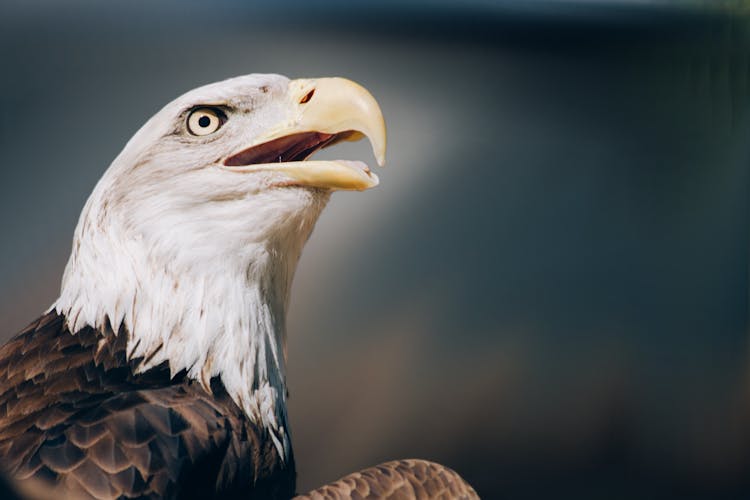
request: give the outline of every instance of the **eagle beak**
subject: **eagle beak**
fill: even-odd
[[[358,140],[364,137],[369,139],[377,162],[381,166],[385,163],[386,141],[386,129],[382,113],[375,99],[366,89],[354,82],[343,78],[295,79],[289,83],[287,98],[292,111],[290,120],[282,123],[257,140],[254,145],[225,159],[223,165],[239,172],[262,171],[278,172],[291,180],[290,184],[337,190],[363,190],[376,186],[379,180],[364,163],[359,161],[330,160],[304,161],[314,152],[337,142]]]

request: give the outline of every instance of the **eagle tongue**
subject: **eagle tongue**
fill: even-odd
[[[278,138],[246,149],[227,158],[224,162],[224,166],[244,166],[256,164],[295,161],[303,160],[320,148],[335,139],[335,134],[329,134],[318,132],[304,132]]]

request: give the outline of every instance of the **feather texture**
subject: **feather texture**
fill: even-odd
[[[66,328],[64,317],[48,312],[0,349],[0,453],[9,472],[18,479],[42,480],[60,492],[79,498],[151,497],[156,498],[204,498],[241,496],[245,498],[289,498],[294,490],[294,461],[282,462],[267,430],[251,422],[229,396],[218,379],[211,380],[211,394],[180,372],[172,378],[166,365],[136,374],[140,359],[126,361],[127,332],[85,328],[73,336]]]
[[[357,498],[400,499],[463,499],[467,500],[479,498],[473,488],[451,469],[428,461],[411,459],[388,462],[350,474],[334,482],[295,498],[295,500],[331,500]]]

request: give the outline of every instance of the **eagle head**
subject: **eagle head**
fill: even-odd
[[[385,160],[385,127],[381,111],[371,94],[354,82],[339,78],[289,80],[284,76],[254,74],[226,80],[190,91],[165,106],[133,136],[96,185],[81,214],[58,300],[53,307],[66,317],[71,333],[88,326],[127,335],[128,357],[141,372],[167,362],[172,373],[185,372],[208,389],[211,378],[219,377],[237,404],[276,435],[280,449],[286,448],[284,358],[285,312],[294,271],[303,246],[332,190],[364,190],[377,185],[378,179],[363,162],[307,160],[315,151],[340,141],[368,137],[379,165]]]

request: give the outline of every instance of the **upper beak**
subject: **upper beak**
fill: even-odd
[[[288,176],[293,184],[337,190],[363,190],[378,185],[378,179],[363,162],[336,160],[302,161],[316,150],[341,140],[357,140],[365,137],[369,138],[377,163],[382,166],[385,162],[386,142],[386,129],[382,113],[374,97],[364,88],[355,82],[342,78],[321,78],[317,79],[298,79],[290,82],[287,93],[287,105],[291,107],[290,120],[281,123],[256,140],[254,145],[224,160],[224,165],[240,171],[275,171]]]

